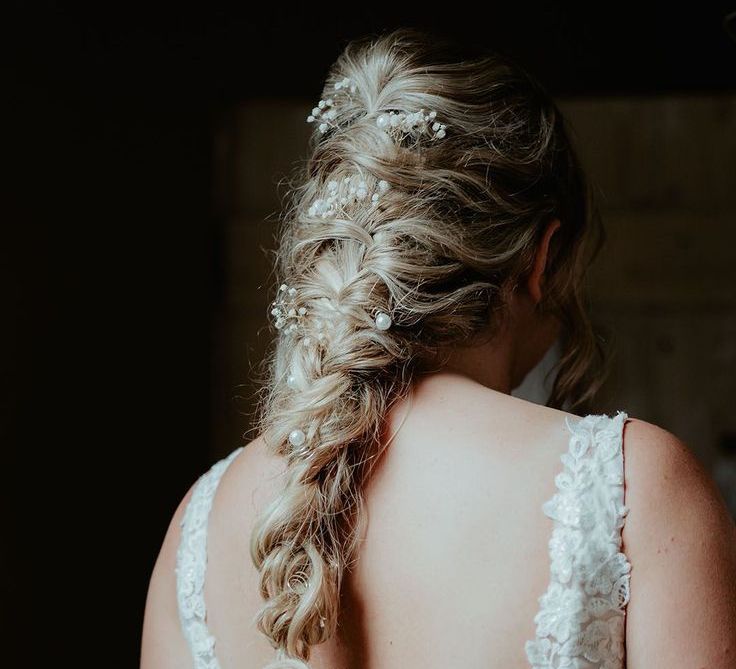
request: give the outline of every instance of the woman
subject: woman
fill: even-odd
[[[583,174],[560,111],[535,81],[507,58],[466,54],[417,31],[401,30],[349,44],[330,70],[322,98],[306,120],[314,126],[312,155],[284,218],[271,316],[278,334],[260,413],[259,437],[212,467],[184,497],[170,524],[150,584],[143,634],[142,667],[292,668],[296,669],[474,667],[732,668],[736,660],[736,529],[710,479],[677,436],[619,411],[614,415],[585,413],[602,379],[601,350],[585,311],[584,274],[602,239]],[[558,338],[564,345],[547,407],[510,395]]]

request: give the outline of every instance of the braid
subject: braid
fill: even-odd
[[[390,406],[410,394],[412,379],[421,360],[446,345],[468,345],[500,326],[506,291],[530,266],[541,227],[554,215],[565,214],[550,285],[561,291],[549,296],[550,309],[559,309],[571,324],[569,347],[559,373],[554,401],[576,400],[584,390],[583,380],[594,362],[593,333],[580,304],[577,282],[590,223],[584,181],[556,108],[523,70],[497,55],[467,61],[434,36],[403,29],[375,39],[351,42],[332,66],[320,102],[306,119],[313,124],[312,151],[283,222],[278,253],[279,288],[271,310],[279,334],[269,363],[269,379],[258,425],[271,451],[287,460],[285,487],[259,517],[251,538],[251,557],[259,573],[263,604],[254,621],[276,651],[276,659],[266,669],[308,669],[310,648],[336,634],[342,581],[356,558],[366,521],[362,490],[384,447],[380,431]],[[573,300],[561,293],[571,285],[576,292]]]
[[[384,304],[374,295],[376,282],[369,263],[350,256],[360,252],[355,239],[346,239],[331,255],[329,269],[323,264],[320,272],[305,275],[293,289],[308,305],[298,326],[281,336],[282,367],[291,375],[281,398],[273,397],[270,440],[289,461],[288,476],[284,491],[262,515],[252,537],[252,557],[261,574],[261,594],[267,601],[258,618],[258,628],[270,638],[277,649],[283,649],[290,663],[273,666],[300,666],[296,659],[309,660],[309,646],[323,641],[334,633],[338,613],[337,604],[344,571],[356,554],[362,510],[361,489],[371,461],[365,454],[379,447],[378,438],[381,418],[386,414],[389,385],[395,385],[397,363],[403,360],[404,352],[389,335],[376,328],[362,304]],[[300,307],[291,307],[297,315]]]

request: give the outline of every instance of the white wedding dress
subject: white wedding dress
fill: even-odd
[[[625,650],[625,614],[629,596],[629,576],[631,565],[623,552],[621,533],[628,510],[624,503],[623,427],[629,415],[620,410],[615,416],[591,414],[566,421],[570,433],[568,450],[560,457],[563,467],[555,478],[557,492],[542,505],[542,512],[554,521],[549,543],[550,575],[548,589],[539,599],[539,608],[535,617],[536,639],[526,641],[524,649],[530,668],[623,669]],[[221,669],[215,653],[215,640],[208,630],[203,592],[207,560],[207,521],[214,493],[221,476],[243,447],[239,447],[200,476],[181,521],[182,534],[177,556],[176,580],[179,616],[192,656],[195,669]]]

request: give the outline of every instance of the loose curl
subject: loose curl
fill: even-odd
[[[329,71],[322,97],[329,97],[345,76],[357,85],[354,93],[336,100],[334,123],[324,132],[314,130],[311,154],[291,192],[291,200],[283,218],[277,254],[277,286],[284,282],[295,288],[299,305],[307,309],[297,337],[282,330],[267,360],[268,380],[260,400],[257,425],[271,451],[287,459],[285,487],[259,517],[251,538],[251,553],[265,602],[254,621],[278,653],[268,669],[309,668],[310,646],[324,642],[336,632],[342,579],[355,560],[366,521],[362,488],[381,451],[383,420],[393,403],[407,396],[419,365],[445,347],[471,344],[493,335],[501,324],[509,292],[530,269],[545,225],[556,216],[562,223],[549,248],[546,290],[540,309],[554,312],[563,323],[562,350],[548,406],[583,409],[598,389],[605,355],[586,313],[582,276],[604,237],[562,113],[537,82],[508,57],[497,54],[468,57],[451,45],[417,30],[404,29],[349,43]],[[377,208],[348,204],[334,217],[322,218],[309,209],[315,199],[327,197],[328,183],[358,173],[371,190],[383,179],[390,185]],[[439,141],[419,136],[391,137],[375,123],[379,113],[433,111],[447,126],[447,136]],[[374,328],[373,316],[378,310],[390,314],[394,324],[386,331]],[[305,446],[295,450],[287,438],[294,428],[305,432]]]

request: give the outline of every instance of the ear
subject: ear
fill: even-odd
[[[537,249],[532,270],[527,279],[527,288],[535,303],[539,303],[542,298],[542,286],[545,278],[544,274],[547,263],[550,240],[555,231],[560,227],[561,223],[559,219],[555,218],[548,223],[541,241]]]

